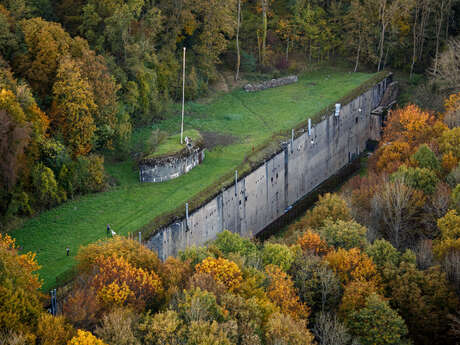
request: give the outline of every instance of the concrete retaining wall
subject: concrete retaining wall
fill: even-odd
[[[381,122],[379,117],[371,114],[372,109],[378,106],[391,79],[387,78],[348,104],[342,106],[338,117],[331,113],[312,128],[285,145],[284,149],[251,173],[232,186],[218,194],[215,198],[190,214],[188,219],[183,219],[160,230],[147,241],[147,246],[158,253],[159,257],[163,260],[190,246],[199,246],[215,238],[217,234],[226,229],[246,237],[253,237],[285,212],[293,204],[348,164],[364,150],[369,139],[380,140]]]
[[[204,149],[197,148],[188,155],[175,157],[177,156],[168,157],[163,159],[156,160],[151,163],[144,163],[139,165],[140,178],[140,182],[162,182],[176,178],[186,173],[202,162],[205,156]]]

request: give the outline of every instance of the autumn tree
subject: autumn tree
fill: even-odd
[[[372,201],[372,207],[374,216],[382,220],[384,226],[379,229],[386,238],[398,249],[410,243],[415,235],[408,230],[414,225],[413,220],[420,207],[422,207],[424,201],[423,192],[414,189],[406,185],[404,179],[396,179],[393,181],[386,181],[379,186]]]
[[[55,123],[56,129],[60,131],[75,156],[86,155],[91,149],[96,127],[94,123],[94,117],[97,109],[94,100],[94,96],[87,80],[82,77],[79,65],[68,57],[63,57],[60,61],[56,76],[56,81],[53,86],[53,92],[54,100],[52,112],[52,119]]]
[[[283,271],[287,271],[291,266],[294,260],[294,254],[287,245],[272,243],[267,242],[264,246],[262,252],[262,258],[265,265],[273,264],[279,266]]]
[[[112,257],[101,256],[96,259],[93,268],[93,272],[90,283],[91,288],[95,290],[102,304],[109,306],[119,306],[128,305],[142,309],[145,305],[150,306],[154,305],[162,299],[163,290],[162,281],[155,272],[135,267],[122,257],[113,255]]]
[[[365,306],[352,313],[345,323],[349,328],[351,333],[359,337],[359,341],[364,345],[379,344],[391,344],[400,343],[407,334],[407,328],[403,319],[399,316],[397,312],[391,309],[387,301],[375,294],[371,294],[366,299]]]
[[[42,312],[42,300],[43,296],[39,290],[41,286],[41,282],[35,273],[39,268],[35,258],[35,254],[30,253],[24,254],[19,254],[14,240],[8,234],[4,235],[0,234],[0,329],[6,330],[10,330],[14,332],[29,333],[36,327],[39,317]]]
[[[377,286],[379,283],[380,278],[377,272],[377,268],[371,259],[366,254],[361,252],[358,248],[354,248],[347,250],[340,248],[338,250],[329,252],[325,257],[325,259],[329,265],[338,276],[343,284],[345,285],[354,280],[360,280],[372,282]]]
[[[209,256],[196,266],[195,269],[197,272],[206,273],[210,274],[218,283],[222,284],[226,287],[231,290],[238,289],[241,283],[242,279],[242,275],[241,271],[237,265],[233,262],[223,258],[219,258],[215,259]]]
[[[341,297],[342,291],[340,284],[340,280],[324,260],[314,256],[307,255],[298,255],[291,268],[290,273],[299,297],[301,301],[310,307],[313,312],[332,310],[336,308],[339,303]]]
[[[312,210],[307,211],[306,215],[297,222],[292,225],[293,228],[299,230],[305,230],[309,228],[316,230],[323,226],[326,220],[329,219],[333,221],[339,220],[347,221],[351,220],[351,211],[347,205],[345,200],[343,199],[337,194],[327,193],[319,197],[319,199]]]
[[[109,344],[126,345],[139,345],[140,343],[135,335],[136,316],[130,310],[119,308],[117,308],[104,315],[100,326],[94,332],[99,338]]]
[[[326,220],[323,226],[318,231],[322,238],[324,238],[329,246],[337,248],[342,248],[346,249],[357,248],[364,249],[367,244],[366,234],[368,229],[352,220],[348,221],[343,221],[339,219],[335,222],[330,220]]]
[[[41,345],[58,345],[65,344],[75,335],[75,331],[71,324],[67,323],[64,316],[54,316],[50,314],[46,313],[42,313],[39,318],[36,331],[37,339]]]
[[[288,314],[295,319],[307,319],[310,313],[309,307],[300,301],[298,295],[291,277],[281,270],[278,266],[272,265],[268,265],[265,269],[269,279],[269,286],[267,290],[267,294],[272,301],[277,305],[278,305],[283,313]]]
[[[266,332],[267,344],[274,345],[309,345],[314,343],[314,337],[306,327],[306,322],[303,320],[296,320],[289,315],[285,315],[280,313],[275,313],[269,319]]]
[[[72,338],[72,339],[68,341],[67,345],[106,345],[103,341],[97,338],[89,332],[80,329],[77,331],[77,335]]]
[[[302,250],[308,254],[321,255],[326,254],[329,249],[327,243],[321,238],[319,234],[316,233],[309,229],[303,234],[303,235],[299,237],[297,243],[301,246]]]

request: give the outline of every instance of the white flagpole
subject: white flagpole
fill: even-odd
[[[183,144],[183,135],[184,117],[184,111],[185,93],[185,61],[186,47],[184,47],[183,50],[183,85],[182,100],[182,112],[181,131],[181,144]]]

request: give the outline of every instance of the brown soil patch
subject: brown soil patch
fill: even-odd
[[[231,135],[212,132],[201,131],[200,134],[201,132],[202,138],[203,136],[204,145],[207,149],[211,149],[215,147],[216,146],[225,146],[230,145],[236,142],[237,138]]]

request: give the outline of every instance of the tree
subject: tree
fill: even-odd
[[[306,327],[306,322],[303,320],[295,320],[290,315],[286,315],[279,313],[275,313],[269,319],[266,332],[267,344],[272,345],[309,345],[314,343],[314,337]]]
[[[36,92],[42,97],[50,96],[51,92],[61,60],[64,56],[68,54],[72,40],[69,34],[65,32],[60,24],[46,21],[40,18],[35,18],[24,20],[19,23],[23,34],[27,52],[22,58],[19,63],[19,69],[29,82],[35,92]]]
[[[7,234],[4,235],[0,234],[0,329],[7,330],[14,332],[29,333],[37,325],[38,319],[42,311],[42,300],[43,296],[39,290],[41,286],[41,282],[35,273],[41,267],[37,264],[34,253],[19,254],[14,240]]]
[[[230,290],[238,289],[241,283],[242,279],[242,275],[241,271],[237,265],[233,262],[226,259],[222,258],[215,259],[209,256],[200,263],[196,265],[195,269],[197,272],[206,273],[210,274],[216,281],[218,283],[222,284]]]
[[[135,336],[134,326],[136,319],[131,311],[119,308],[108,313],[103,316],[101,326],[95,329],[95,333],[98,337],[109,344],[126,345],[139,345],[140,343]]]
[[[137,268],[141,268],[146,271],[153,271],[162,276],[162,263],[155,252],[142,245],[137,241],[121,236],[116,236],[108,240],[100,240],[80,248],[76,258],[78,263],[78,268],[80,272],[87,274],[93,272],[93,267],[101,256],[108,258],[115,256],[120,256],[131,265]]]
[[[341,297],[341,288],[339,279],[332,270],[328,266],[326,262],[315,256],[298,255],[290,271],[296,289],[297,289],[300,300],[311,308],[312,312],[323,311],[335,309],[339,302]]]
[[[269,279],[269,285],[267,289],[267,295],[274,303],[280,307],[282,313],[288,314],[296,320],[301,319],[307,319],[310,313],[309,307],[300,301],[298,295],[291,277],[281,270],[278,266],[272,265],[267,265],[265,270]]]
[[[75,335],[75,331],[71,325],[67,323],[64,316],[53,316],[47,313],[42,313],[39,318],[36,333],[38,340],[41,345],[64,345]]]
[[[439,261],[441,261],[447,274],[449,279],[453,282],[458,290],[460,290],[460,216],[458,215],[456,210],[450,210],[446,215],[438,220],[437,224],[442,236],[434,242],[434,252]]]
[[[112,257],[101,256],[96,259],[93,268],[93,272],[90,282],[91,287],[97,294],[102,303],[108,306],[117,305],[115,306],[129,305],[135,308],[141,309],[146,306],[153,306],[161,301],[163,294],[163,289],[162,282],[158,275],[152,271],[147,271],[141,268],[137,268],[132,265],[125,259],[121,257],[113,255]]]
[[[450,128],[459,127],[460,125],[460,91],[459,93],[455,93],[451,94],[448,98],[445,99],[445,104],[444,102],[445,110],[444,121],[448,126]]]
[[[77,332],[77,335],[72,338],[67,344],[68,345],[106,345],[103,341],[97,338],[89,332],[85,331],[79,329]]]
[[[87,80],[82,77],[79,65],[68,57],[64,57],[60,61],[57,71],[56,80],[53,87],[53,92],[54,100],[51,115],[56,127],[61,131],[65,141],[70,147],[74,156],[85,155],[91,151],[96,127],[94,121],[94,117],[97,110],[97,106],[94,102],[94,96]]]
[[[387,181],[379,186],[372,201],[373,214],[384,222],[385,226],[380,228],[384,236],[398,249],[408,244],[413,235],[410,231],[414,217],[423,203],[424,200],[423,193],[407,186],[403,179],[396,179],[393,181]]]
[[[337,194],[327,193],[319,197],[319,199],[312,210],[308,210],[305,216],[300,220],[292,225],[293,228],[297,230],[304,230],[309,228],[316,230],[323,226],[326,220],[329,219],[333,221],[339,220],[347,221],[351,220],[351,210],[347,205],[345,200],[343,199]]]
[[[327,253],[329,249],[327,243],[316,233],[308,229],[303,235],[299,237],[297,243],[301,246],[302,250],[308,254],[319,255],[323,255]]]
[[[397,312],[391,309],[388,303],[376,294],[371,294],[367,299],[364,307],[352,313],[346,323],[349,328],[351,333],[359,337],[360,343],[364,345],[395,344],[401,342],[406,335],[408,331],[403,319],[399,316]]]
[[[367,238],[366,240],[367,229],[361,225],[352,220],[350,221],[346,221],[338,220],[334,222],[328,219],[318,231],[322,238],[324,238],[329,246],[339,248],[349,249],[354,248],[364,249],[367,245]]]
[[[356,311],[366,306],[366,302],[368,297],[372,294],[377,294],[377,288],[373,282],[371,282],[360,280],[352,281],[345,286],[343,296],[339,308],[339,314],[342,318],[346,320]]]
[[[339,321],[335,315],[326,312],[322,312],[318,314],[315,320],[315,325],[313,331],[316,337],[319,341],[319,345],[343,345],[348,344],[351,338],[347,331],[347,330],[343,323]]]
[[[366,248],[365,252],[372,260],[377,266],[380,273],[386,266],[394,267],[398,267],[400,260],[400,255],[396,248],[389,242],[384,239],[379,239]]]
[[[340,248],[338,250],[329,252],[325,257],[325,259],[334,272],[337,274],[343,284],[345,285],[354,280],[361,280],[371,282],[378,286],[380,279],[375,265],[372,261],[366,254],[361,252],[358,248],[354,248],[347,250]]]
[[[37,201],[40,206],[45,208],[53,206],[57,204],[61,201],[61,197],[58,191],[58,187],[53,171],[49,168],[40,163],[35,167],[32,173],[33,185],[35,190],[35,194]]]
[[[278,266],[284,271],[288,271],[292,264],[294,260],[294,255],[288,246],[281,244],[272,243],[266,242],[264,245],[262,252],[262,258],[265,265],[273,264]]]
[[[458,298],[450,287],[445,274],[437,266],[424,271],[420,271],[411,263],[403,262],[397,270],[387,270],[384,274],[386,296],[390,298],[390,303],[399,313],[404,319],[408,327],[411,338],[418,344],[455,344],[455,340],[449,334],[449,324],[448,315],[458,309],[459,305]]]
[[[433,194],[436,190],[436,186],[439,182],[439,179],[434,171],[427,168],[412,167],[408,167],[404,165],[401,165],[396,172],[391,175],[391,179],[396,180],[400,180],[408,186],[412,188],[417,190],[421,190],[424,194],[429,195]]]
[[[415,154],[413,154],[411,158],[414,160],[419,168],[424,168],[435,171],[439,171],[440,169],[440,163],[433,151],[425,144],[421,144]]]
[[[138,330],[141,332],[143,344],[166,345],[181,345],[185,330],[183,327],[183,322],[175,311],[171,310],[165,311],[152,315],[148,313],[142,318],[138,326]]]

